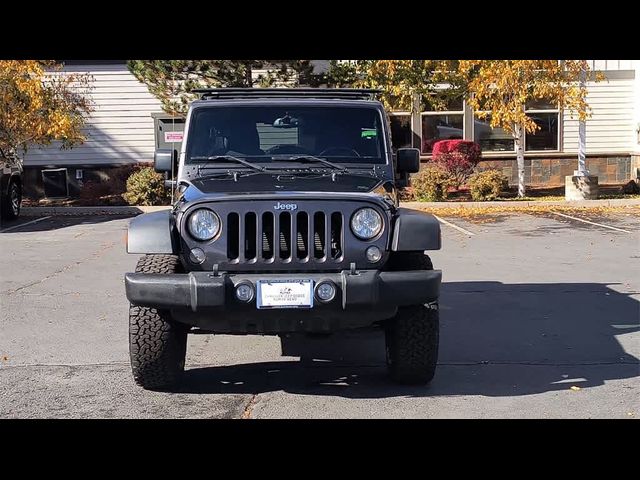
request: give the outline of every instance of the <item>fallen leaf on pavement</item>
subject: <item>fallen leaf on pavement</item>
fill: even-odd
[[[573,391],[577,391],[581,390],[581,388],[577,386],[572,386],[569,388]]]

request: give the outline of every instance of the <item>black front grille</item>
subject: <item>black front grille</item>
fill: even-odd
[[[205,262],[196,264],[190,261],[187,253],[185,259],[192,269],[237,272],[296,272],[313,271],[335,272],[349,269],[354,262],[357,268],[371,268],[372,264],[366,260],[366,249],[372,244],[387,252],[391,222],[387,212],[374,202],[335,198],[329,199],[291,199],[279,200],[265,199],[220,201],[196,204],[189,208],[180,219],[182,251],[189,252],[195,247],[204,250],[206,257]],[[206,242],[197,241],[188,231],[188,219],[191,211],[199,208],[210,208],[220,217],[223,231],[213,240]],[[374,239],[365,241],[356,237],[348,225],[355,211],[364,207],[375,208],[384,218],[385,226],[381,235]]]
[[[235,212],[227,213],[227,260],[232,263],[238,263],[262,261],[267,262],[306,262],[313,258],[318,262],[341,261],[343,254],[343,215],[339,212],[326,212],[289,211],[285,212],[250,212],[243,215]]]

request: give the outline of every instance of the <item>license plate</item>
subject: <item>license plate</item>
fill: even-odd
[[[269,281],[263,280],[257,281],[257,308],[261,309],[276,308],[311,308],[313,305],[313,280],[273,280]]]

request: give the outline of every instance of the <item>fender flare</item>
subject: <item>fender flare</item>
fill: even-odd
[[[131,220],[128,228],[127,241],[127,252],[131,254],[178,254],[178,249],[174,234],[175,228],[175,222],[171,210],[163,210],[161,211],[148,213],[140,215]]]
[[[441,231],[439,221],[432,215],[421,211],[404,208],[398,208],[396,216],[392,238],[391,247],[391,251],[412,251],[439,250],[441,247]]]

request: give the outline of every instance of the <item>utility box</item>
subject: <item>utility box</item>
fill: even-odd
[[[155,149],[173,149],[180,153],[185,123],[185,118],[183,117],[169,115],[163,112],[158,113],[152,113],[151,115],[154,120],[154,129]]]
[[[68,173],[66,168],[59,168],[57,169],[46,169],[41,171],[44,189],[45,197],[50,198],[66,198],[69,196],[68,177]]]

